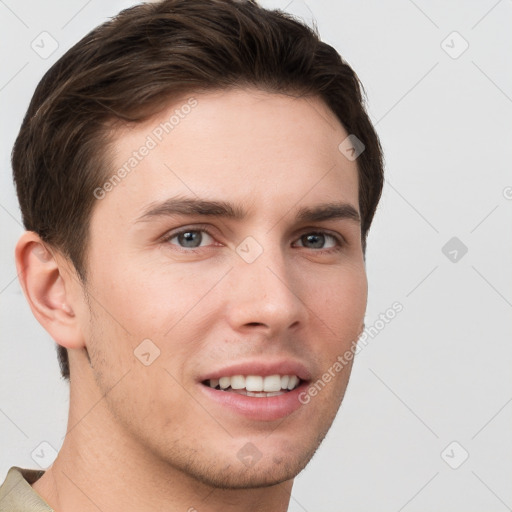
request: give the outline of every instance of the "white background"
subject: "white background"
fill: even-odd
[[[354,2],[327,0],[267,0],[263,6],[280,7],[318,24],[320,34],[355,68],[367,91],[369,111],[382,141],[386,158],[386,187],[369,239],[367,262],[370,290],[366,324],[371,325],[397,300],[405,307],[358,355],[343,406],[325,442],[306,470],[296,480],[290,505],[290,511],[504,511],[512,508],[512,284],[512,174],[510,170],[512,139],[512,2],[508,0],[433,2],[404,0]],[[0,277],[0,481],[11,465],[38,468],[30,454],[43,440],[59,450],[67,422],[68,384],[61,380],[53,341],[33,318],[17,282],[12,250],[21,231],[20,215],[11,179],[10,150],[37,82],[53,62],[92,28],[134,2],[118,0],[26,1],[0,1],[1,38],[0,99],[1,104],[0,187],[1,258]],[[45,30],[59,43],[55,52],[44,60],[31,47],[31,42]],[[441,249],[454,236],[469,249],[453,263]],[[451,468],[460,462],[467,451],[469,458],[457,469]],[[466,40],[470,47],[459,56]]]

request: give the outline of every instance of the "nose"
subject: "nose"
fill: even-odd
[[[296,329],[307,321],[308,310],[301,295],[302,289],[300,277],[290,264],[286,264],[286,258],[281,249],[275,246],[271,249],[265,248],[261,255],[251,262],[246,261],[237,254],[234,254],[234,268],[229,274],[227,305],[227,311],[228,321],[232,329],[238,332],[250,332],[255,329],[260,330],[269,338],[283,333],[289,329]]]

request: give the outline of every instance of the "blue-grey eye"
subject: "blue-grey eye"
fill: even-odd
[[[212,238],[209,234],[202,230],[187,230],[175,234],[167,240],[172,243],[172,240],[177,239],[178,243],[172,245],[178,245],[184,248],[196,248],[201,246],[201,244],[204,240],[204,236]]]
[[[317,249],[321,249],[328,248],[336,246],[336,241],[335,237],[326,233],[309,233],[301,236],[300,239],[302,246],[309,248]],[[325,247],[326,239],[329,238],[335,242],[328,247]]]

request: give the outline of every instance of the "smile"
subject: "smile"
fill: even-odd
[[[235,393],[251,397],[265,398],[282,395],[297,388],[301,382],[298,376],[294,375],[277,375],[260,376],[258,375],[245,375],[224,376],[217,379],[209,379],[202,383],[212,388],[218,390]]]

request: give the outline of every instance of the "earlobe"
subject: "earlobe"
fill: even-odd
[[[58,344],[67,348],[80,348],[85,345],[73,302],[72,288],[78,286],[64,269],[63,260],[58,258],[55,253],[48,248],[36,233],[27,230],[20,238],[17,244],[15,254],[18,277],[25,296],[35,317]]]

